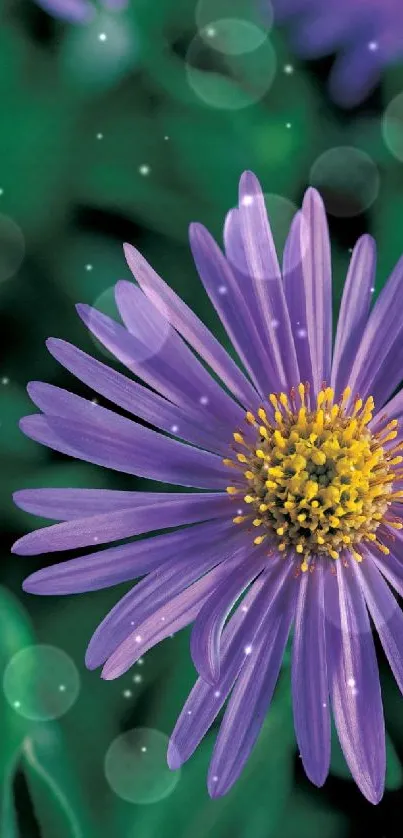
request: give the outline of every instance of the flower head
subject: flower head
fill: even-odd
[[[336,101],[343,105],[354,106],[362,100],[377,82],[383,67],[403,54],[403,6],[400,0],[342,0],[333,4],[325,0],[272,0],[277,20],[290,25],[296,50],[304,57],[313,58],[333,53],[339,53],[331,77],[331,90]]]
[[[292,689],[296,736],[306,773],[316,785],[324,784],[330,764],[330,711],[349,767],[363,794],[375,804],[382,797],[385,771],[385,735],[378,669],[369,616],[373,621],[399,686],[403,690],[403,617],[390,588],[403,594],[402,429],[403,394],[392,395],[401,381],[403,260],[399,263],[371,311],[376,248],[370,236],[362,236],[353,250],[333,346],[330,246],[325,213],[319,194],[310,188],[291,225],[280,270],[260,186],[251,172],[241,179],[239,207],[228,214],[224,232],[225,256],[201,225],[191,225],[190,242],[200,277],[240,359],[237,365],[203,324],[132,246],[125,247],[127,261],[139,285],[119,281],[115,290],[122,325],[85,305],[77,309],[87,328],[137,379],[126,377],[62,340],[49,339],[47,348],[62,365],[116,407],[138,417],[145,425],[53,386],[35,382],[27,388],[40,413],[21,420],[26,435],[62,453],[121,472],[193,489],[189,492],[142,492],[70,489],[29,489],[15,493],[16,503],[24,509],[60,522],[22,537],[13,547],[21,555],[93,547],[95,551],[32,574],[23,584],[26,591],[43,595],[85,592],[144,577],[108,614],[89,643],[86,660],[89,669],[103,665],[102,677],[112,680],[128,670],[150,647],[192,622],[191,651],[199,676],[175,727],[167,757],[173,769],[189,758],[227,700],[207,780],[211,796],[223,795],[235,782],[251,752],[272,699],[288,637],[292,628]],[[102,543],[125,542],[100,551]]]

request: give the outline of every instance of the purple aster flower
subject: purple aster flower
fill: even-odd
[[[86,23],[93,19],[97,8],[91,0],[35,0],[36,4],[52,16],[68,22],[77,23]],[[129,0],[101,0],[101,6],[110,11],[119,11],[127,7]]]
[[[403,55],[403,5],[401,0],[342,0],[332,3],[327,0],[272,0],[277,20],[289,24],[293,33],[293,43],[298,53],[309,59],[339,52],[330,80],[331,91],[336,101],[345,106],[353,106],[360,103],[377,82],[384,66]]]
[[[121,280],[115,290],[122,324],[83,304],[77,310],[87,328],[136,378],[125,376],[60,339],[48,340],[49,351],[63,366],[116,407],[140,418],[146,425],[54,386],[33,382],[28,393],[41,412],[23,419],[20,425],[27,436],[61,453],[121,472],[189,488],[187,493],[60,489],[32,489],[16,492],[15,502],[26,511],[60,522],[21,537],[13,552],[24,555],[98,546],[96,550],[31,574],[23,585],[26,592],[61,595],[99,589],[143,576],[103,620],[90,641],[85,661],[90,669],[103,665],[102,676],[112,680],[127,671],[150,647],[192,623],[191,652],[199,676],[173,731],[167,758],[174,769],[189,758],[225,703],[226,708],[213,752],[208,781],[211,796],[224,795],[238,777],[254,745],[271,702],[288,637],[293,627],[292,686],[296,737],[307,776],[320,787],[329,770],[331,711],[350,771],[365,796],[375,804],[383,795],[385,768],[385,734],[378,668],[370,623],[372,619],[401,690],[403,686],[403,617],[391,589],[403,595],[402,470],[403,433],[398,424],[403,411],[403,391],[391,397],[400,382],[403,356],[403,259],[399,262],[371,311],[375,264],[374,242],[365,234],[352,252],[333,349],[330,245],[324,209],[319,194],[310,188],[292,223],[280,269],[259,184],[250,172],[241,178],[239,207],[229,213],[224,230],[225,256],[202,225],[191,225],[191,246],[200,277],[238,355],[239,367],[203,324],[132,246],[125,246],[126,259],[139,285]],[[99,550],[107,541],[123,543]]]

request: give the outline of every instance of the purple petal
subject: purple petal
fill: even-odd
[[[385,733],[378,668],[370,624],[363,596],[352,567],[344,568],[340,559],[335,564],[337,575],[333,577],[329,571],[326,576],[327,656],[331,699],[337,732],[346,761],[357,784],[366,798],[373,803],[378,803],[383,794],[385,774]],[[350,558],[350,565],[355,561]]]
[[[133,506],[84,518],[71,520],[35,530],[16,541],[11,551],[20,555],[36,555],[43,552],[54,552],[85,547],[115,541],[149,532],[224,517],[227,521],[231,513],[231,499],[224,494],[204,495],[185,493],[181,497],[176,496],[171,502],[168,492],[163,501],[155,503],[151,494],[148,503],[140,506]]]
[[[300,584],[295,623],[292,660],[292,687],[295,728],[297,740],[305,771],[310,780],[318,786],[322,786],[326,779],[329,770],[331,733],[330,728],[329,695],[326,658],[325,633],[324,586],[323,567],[319,560],[312,574],[308,573],[303,574]]]
[[[266,331],[259,302],[256,293],[255,285],[249,272],[242,238],[240,222],[240,213],[238,209],[232,209],[226,216],[224,231],[224,241],[226,257],[231,265],[238,288],[244,299],[252,321],[263,343],[265,339]],[[266,351],[266,360],[263,368],[259,370],[259,380],[260,384],[259,391],[266,394],[272,392],[276,378],[270,357]]]
[[[32,514],[60,521],[67,521],[104,513],[108,513],[128,508],[135,509],[167,501],[180,503],[189,496],[183,493],[120,491],[103,489],[49,488],[20,490],[14,493],[13,498],[18,507]],[[216,499],[221,503],[224,494],[195,493],[191,496],[204,499],[210,496],[212,500]],[[231,500],[228,506],[228,514],[231,514]]]
[[[241,672],[228,703],[216,742],[209,770],[208,787],[210,796],[215,797],[224,795],[235,782],[251,752],[258,736],[273,695],[294,613],[297,588],[296,581],[293,577],[293,564],[289,561],[288,568],[290,575],[284,584],[283,593],[273,615],[270,610],[260,629],[248,659]]]
[[[253,280],[265,327],[265,345],[276,373],[277,384],[276,389],[288,389],[299,382],[299,373],[293,337],[275,248],[267,216],[265,202],[259,183],[251,172],[244,172],[240,184],[240,221],[244,248],[249,271]]]
[[[191,623],[196,617],[207,598],[226,572],[225,567],[221,564],[155,611],[127,637],[108,659],[102,671],[102,677],[107,680],[116,678],[123,674],[147,651],[162,640]]]
[[[329,383],[331,368],[332,328],[332,289],[330,243],[326,215],[322,200],[318,192],[311,188],[306,191],[302,207],[302,216],[304,221],[301,225],[300,230],[302,241],[301,245],[302,259],[302,270],[305,291],[308,335],[310,345],[314,375],[314,386],[315,392],[321,389],[323,380]]]
[[[160,609],[168,608],[171,600],[216,565],[220,565],[229,557],[239,560],[238,553],[243,556],[246,548],[241,535],[233,526],[212,522],[195,532],[192,528],[189,532],[188,550],[166,562],[159,568],[144,579],[120,600],[99,625],[91,640],[87,651],[86,662],[89,668],[95,668],[105,661],[128,637],[138,633],[140,625]],[[251,543],[247,540],[248,549]],[[228,568],[229,573],[232,564]]]
[[[215,454],[191,447],[141,426],[102,407],[58,388],[40,383],[30,383],[29,394],[43,410],[50,414],[44,423],[32,422],[31,417],[23,419],[20,426],[26,434],[48,445],[80,459],[130,474],[156,479],[160,481],[190,486],[193,481],[200,482],[199,488],[224,488],[228,483],[228,469]]]
[[[193,661],[197,670],[202,678],[209,683],[215,683],[220,676],[220,648],[222,631],[226,620],[231,610],[244,591],[258,575],[267,563],[267,548],[258,550],[251,545],[250,553],[245,563],[232,573],[230,579],[225,579],[216,589],[200,612],[195,622],[191,637],[191,652]]]
[[[392,553],[385,558],[384,556],[372,554],[371,559],[381,571],[384,576],[399,595],[403,597],[403,552],[402,545],[395,542],[393,549],[394,556]]]
[[[354,568],[362,590],[370,613],[383,646],[384,650],[401,692],[403,693],[403,614],[394,596],[369,555],[362,565]]]
[[[121,545],[56,564],[33,573],[23,582],[23,589],[30,593],[42,595],[62,595],[97,590],[142,576],[158,568],[162,568],[165,562],[187,554],[193,545],[197,545],[204,534],[204,525],[199,525],[195,528],[180,530],[139,540],[133,543]]]
[[[202,416],[207,417],[211,416],[220,422],[236,424],[243,419],[243,413],[240,408],[211,377],[172,328],[168,322],[162,335],[163,340],[156,342],[154,331],[150,337],[150,344],[145,344],[141,338],[146,338],[143,332],[138,338],[110,318],[95,309],[81,304],[76,307],[79,315],[87,327],[116,358],[135,374],[173,403],[183,408],[199,409]],[[143,298],[148,304],[148,308],[153,308],[143,293]],[[207,399],[205,405],[202,399]]]
[[[217,245],[205,228],[199,224],[192,224],[190,228],[190,243],[194,260],[205,289],[227,332],[233,345],[255,384],[261,396],[267,392],[267,377],[265,369],[267,365],[267,353],[264,348],[248,307],[248,301],[241,292],[230,267]],[[274,379],[268,390],[273,389]]]
[[[338,321],[333,358],[331,385],[335,390],[336,394],[341,394],[346,386],[350,372],[358,350],[367,322],[370,309],[372,292],[375,280],[376,260],[376,248],[374,240],[369,235],[364,235],[357,241],[352,254],[343,294]]]
[[[400,314],[403,301],[403,257],[397,264],[374,306],[366,326],[351,372],[348,383],[354,393],[358,391],[363,399],[372,394],[378,409],[382,407],[401,381],[402,376],[403,340],[403,322]]]
[[[304,279],[302,270],[303,252],[301,231],[306,223],[301,211],[294,216],[284,248],[283,261],[283,278],[284,290],[290,319],[291,327],[294,336],[300,379],[304,383],[308,381],[312,391],[314,386],[313,363],[314,347],[311,343],[308,328]],[[306,239],[303,246],[307,247]]]
[[[94,15],[94,9],[92,3],[87,0],[34,0],[37,4],[48,13],[53,16],[72,23],[87,23],[93,19]]]
[[[145,294],[162,313],[168,316],[171,324],[175,328],[214,371],[238,400],[247,408],[253,405],[256,397],[254,388],[225,350],[207,328],[183,301],[176,294],[156,273],[137,250],[127,243],[124,248],[126,259],[129,267]]]
[[[282,599],[284,583],[290,572],[290,567],[283,561],[271,563],[268,568],[253,584],[243,601],[229,621],[223,632],[222,649],[222,661],[220,679],[213,688],[201,678],[197,680],[184,706],[171,737],[168,753],[168,763],[172,769],[176,769],[190,757],[213,722],[224,703],[245,661],[249,659],[250,650],[254,643],[257,632],[269,612],[273,614]]]
[[[119,407],[155,426],[186,441],[223,455],[227,448],[228,431],[215,421],[208,425],[202,422],[199,410],[182,409],[147,388],[94,359],[69,343],[56,339],[49,339],[46,344],[50,352],[60,363],[84,383]]]

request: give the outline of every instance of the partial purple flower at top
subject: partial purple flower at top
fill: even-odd
[[[35,0],[36,4],[49,14],[62,20],[73,23],[86,23],[92,20],[96,12],[96,5],[90,0]],[[111,11],[120,11],[127,7],[129,0],[100,0],[100,5]]]
[[[110,404],[108,408],[44,382],[30,382],[29,393],[39,412],[21,420],[25,435],[63,454],[119,472],[182,487],[191,491],[126,491],[44,488],[17,491],[14,502],[25,510],[57,522],[23,536],[12,548],[22,556],[85,548],[85,554],[35,572],[23,583],[27,593],[59,595],[92,591],[143,577],[113,608],[93,634],[85,661],[91,670],[102,665],[105,680],[121,676],[152,646],[192,623],[191,652],[199,677],[175,726],[167,756],[172,769],[188,760],[226,703],[210,765],[208,785],[212,797],[224,795],[238,778],[255,744],[273,696],[289,634],[293,626],[292,689],[296,737],[307,776],[320,787],[329,772],[332,712],[346,761],[362,793],[374,804],[382,797],[385,773],[385,733],[379,676],[370,616],[399,686],[403,692],[403,615],[391,589],[403,595],[403,390],[394,395],[402,379],[403,343],[403,259],[399,262],[371,311],[376,255],[372,238],[363,235],[353,250],[333,346],[330,242],[323,203],[316,190],[309,189],[292,223],[280,267],[267,217],[264,196],[255,177],[247,171],[241,179],[239,205],[229,213],[224,230],[225,255],[202,225],[191,225],[190,244],[203,285],[238,355],[237,364],[207,328],[132,246],[125,247],[126,260],[139,285],[121,280],[114,290],[121,323],[84,304],[77,307],[80,318],[95,338],[127,368],[126,376],[61,339],[49,339],[48,348],[57,361]]]
[[[301,57],[314,58],[333,53],[339,53],[330,77],[330,88],[335,101],[344,106],[351,107],[360,103],[376,84],[384,66],[403,55],[403,0],[271,0],[277,23],[289,23],[295,49]]]

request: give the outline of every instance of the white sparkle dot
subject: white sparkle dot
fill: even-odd
[[[374,41],[370,41],[368,44],[368,49],[371,51],[377,51],[379,47],[379,46],[378,42]]]
[[[221,694],[219,690],[216,690],[214,693],[214,697],[218,698],[218,696],[219,698]]]
[[[140,666],[144,664],[144,658],[141,657],[137,662],[137,666],[138,665]]]
[[[212,781],[215,782],[219,781],[218,780],[218,776],[216,775],[215,775],[212,777]]]
[[[143,680],[141,675],[139,674],[137,674],[133,676],[133,682],[137,684],[141,683],[142,681]]]
[[[4,192],[3,188],[0,188],[0,195],[1,197],[4,193]]]
[[[148,750],[147,749],[144,745],[142,748],[141,746],[141,752],[144,753]]]
[[[142,639],[143,638],[139,635],[136,635],[135,640],[138,643],[140,643]]]
[[[209,400],[207,396],[202,396],[199,401],[200,401],[200,404],[205,406],[206,405],[207,405]]]
[[[192,713],[191,709],[190,711],[189,709],[187,712],[187,715],[191,715]]]
[[[348,252],[351,253],[353,252],[353,248],[351,246],[349,249],[348,247]]]
[[[13,704],[13,706],[17,709],[21,707],[21,702],[19,701],[14,701]]]
[[[297,336],[301,339],[303,339],[307,337],[307,333],[306,329],[301,328],[297,330]]]
[[[125,698],[129,698],[132,697],[132,693],[131,690],[127,689],[123,691],[123,695]]]
[[[150,172],[150,166],[146,164],[144,164],[139,167],[139,173],[143,176],[148,176]]]
[[[242,203],[243,206],[248,206],[252,205],[253,201],[254,200],[253,195],[245,195],[242,199],[241,203]]]
[[[371,287],[370,291],[372,292],[370,293],[374,293],[375,291],[375,287]]]
[[[327,707],[327,703],[325,702],[322,704],[323,708],[326,708]]]
[[[274,329],[278,328],[279,325],[279,321],[275,319],[274,318],[271,322],[271,324]]]
[[[165,135],[164,138],[165,141],[167,141],[171,138],[167,135]]]
[[[3,385],[7,385],[9,382],[9,378],[5,376],[1,378],[1,382]]]
[[[206,33],[208,36],[209,37],[215,37],[216,33],[216,29],[215,28],[210,26],[206,28]]]
[[[347,681],[348,686],[353,687],[354,687],[356,683],[354,678],[352,677],[350,677]]]
[[[162,623],[163,622],[164,622],[166,618],[163,616],[161,618]]]
[[[252,647],[251,645],[247,645],[246,647],[245,645],[244,651],[245,655],[250,655],[252,651]]]
[[[93,539],[94,543],[97,543],[99,539],[96,535]]]
[[[131,625],[133,626],[135,623],[134,621],[131,621],[130,624]]]
[[[94,405],[98,405],[98,400],[95,398],[91,400],[91,403]]]
[[[99,132],[99,133],[96,134],[97,141],[98,140],[102,140],[104,135],[102,135],[104,134]]]
[[[292,124],[289,122],[286,123],[286,128],[289,129],[292,127]]]
[[[240,508],[241,509],[237,509],[237,515],[242,515],[244,510]]]
[[[220,285],[218,289],[218,293],[221,295],[225,295],[227,293],[227,289],[225,285]]]
[[[179,426],[174,424],[174,425],[171,426],[171,429],[172,433],[177,433],[179,429]]]
[[[59,686],[59,690],[60,692],[64,692],[66,690],[66,686],[64,684],[60,684]]]
[[[289,64],[285,64],[283,69],[285,74],[290,75],[294,72],[294,68],[293,65]]]
[[[105,32],[101,32],[98,36],[98,38],[101,42],[105,42],[107,40],[107,36]]]
[[[358,690],[355,688],[354,688],[351,690],[352,694],[352,695],[356,696],[358,694]]]
[[[93,269],[93,265],[91,264],[86,264],[85,267],[86,271],[92,271]]]
[[[248,611],[247,605],[246,607],[245,605],[241,607],[241,611],[245,613]]]

